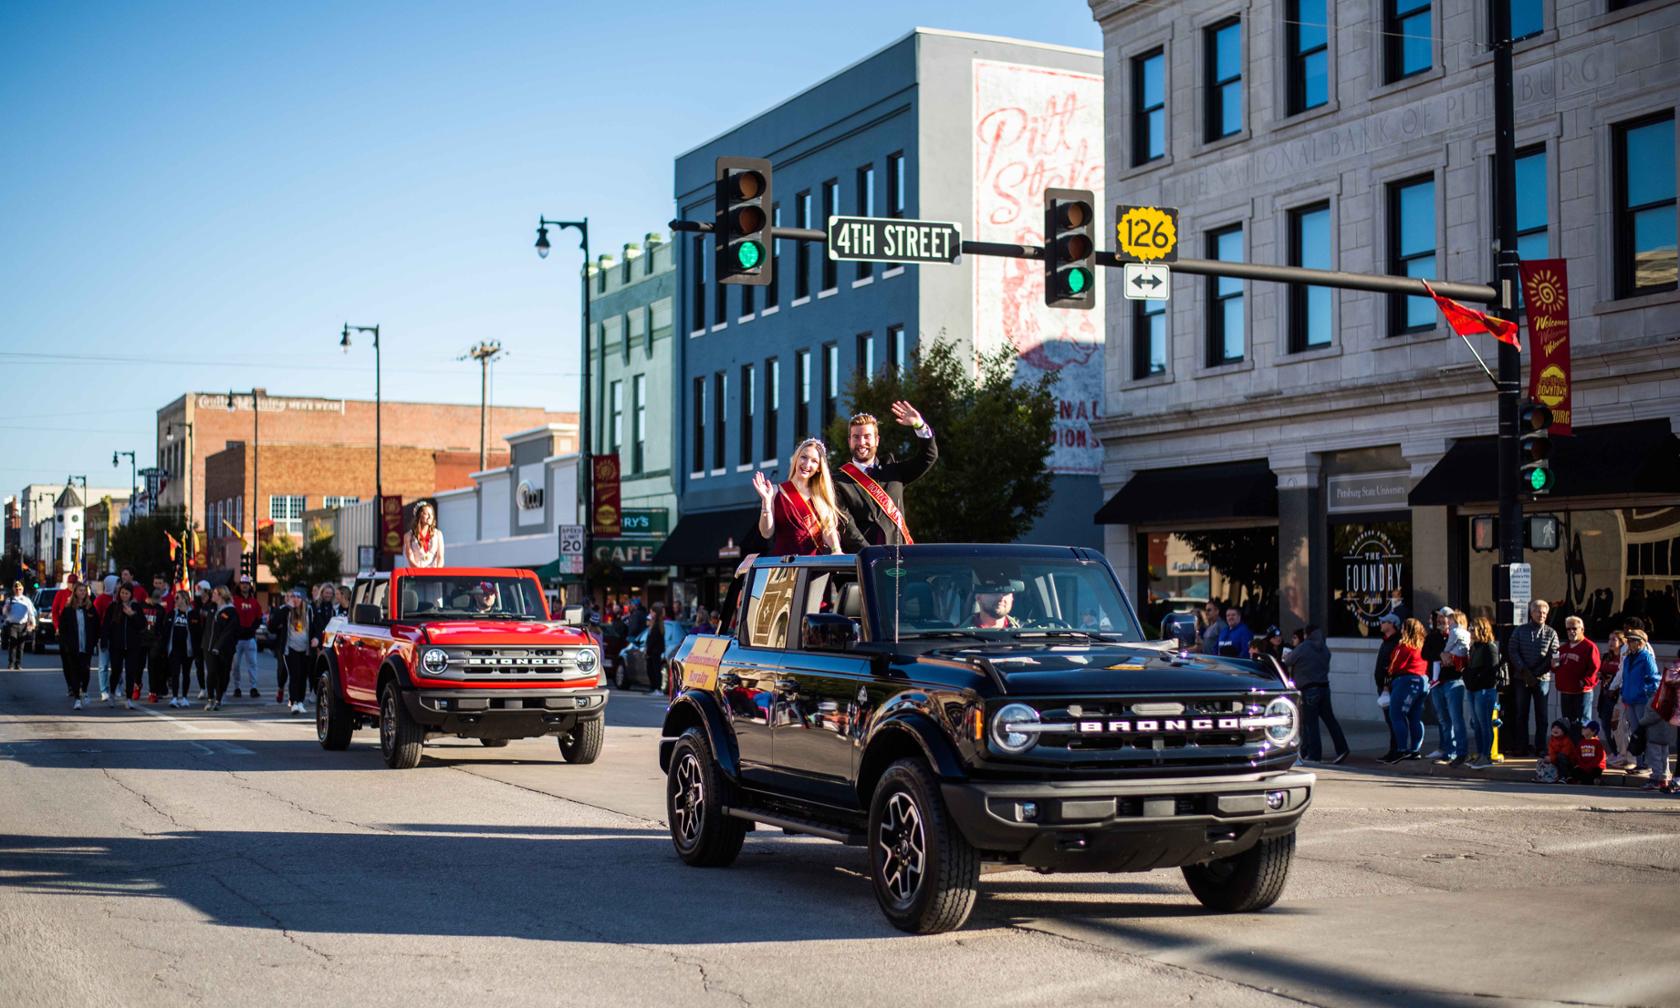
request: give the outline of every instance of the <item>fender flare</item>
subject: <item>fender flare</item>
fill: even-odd
[[[393,654],[388,656],[381,662],[381,670],[377,678],[383,679],[385,669],[391,669],[398,682],[400,689],[407,691],[414,688],[406,664],[399,656]]]
[[[907,735],[917,744],[933,770],[942,779],[966,778],[967,772],[962,761],[943,730],[927,715],[919,711],[909,711],[890,716],[875,725],[865,743],[859,765],[859,782],[862,783],[862,769],[870,765],[871,752],[878,752],[883,746]]]
[[[662,725],[658,756],[660,769],[669,772],[671,753],[677,739],[687,727],[697,723],[706,734],[719,770],[731,780],[739,780],[738,753],[733,734],[714,696],[692,688],[677,694],[668,708]]]

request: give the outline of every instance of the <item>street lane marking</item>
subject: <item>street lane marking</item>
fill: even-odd
[[[247,728],[234,724],[225,724],[217,726],[205,727],[184,719],[169,715],[140,706],[132,709],[147,715],[167,721],[175,725],[184,731],[196,734],[208,734],[229,732],[240,733],[247,732]]]
[[[1673,834],[1640,834],[1626,836],[1577,841],[1567,843],[1544,846],[1536,849],[1543,854],[1550,854],[1572,852],[1633,843],[1641,843],[1653,841],[1663,841],[1672,842],[1674,838]]]

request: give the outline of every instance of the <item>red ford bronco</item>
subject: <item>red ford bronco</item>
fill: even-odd
[[[599,649],[583,630],[551,622],[540,581],[529,570],[462,568],[408,568],[358,577],[353,590],[351,614],[335,618],[326,628],[318,674],[317,736],[325,750],[346,750],[356,728],[377,723],[383,757],[389,768],[404,769],[418,765],[424,740],[437,734],[479,739],[487,747],[505,746],[509,739],[555,735],[563,758],[572,763],[594,763],[601,749],[607,691],[601,686]]]

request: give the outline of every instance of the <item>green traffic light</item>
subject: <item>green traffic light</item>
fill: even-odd
[[[1535,492],[1542,492],[1550,487],[1552,480],[1549,470],[1536,468],[1529,472],[1529,481],[1531,490]]]
[[[762,249],[758,243],[751,241],[745,241],[737,247],[736,256],[739,266],[744,269],[751,269],[758,266],[762,258]]]
[[[1067,272],[1065,283],[1070,294],[1082,294],[1089,285],[1089,276],[1085,270],[1076,268]]]

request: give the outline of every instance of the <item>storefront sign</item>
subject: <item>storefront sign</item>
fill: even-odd
[[[609,537],[617,535],[620,531],[621,515],[620,510],[621,502],[619,457],[616,452],[592,456],[592,480],[593,498],[591,514],[594,535]]]
[[[1378,621],[1387,614],[1407,615],[1410,586],[1410,522],[1392,521],[1388,522],[1361,522],[1333,525],[1331,529],[1332,562],[1331,583],[1333,598],[1331,634],[1335,636],[1370,635],[1376,633]]]
[[[1553,418],[1550,434],[1566,437],[1572,433],[1571,398],[1570,327],[1566,259],[1547,259],[1520,262],[1522,288],[1530,335],[1531,359],[1528,392],[1530,399],[1539,401],[1551,410]]]
[[[664,538],[628,538],[594,539],[591,544],[592,555],[597,562],[615,565],[627,571],[640,570],[650,570],[654,568],[654,555],[663,543]]]
[[[622,537],[641,537],[656,536],[662,540],[669,534],[668,510],[660,509],[623,509],[621,513],[620,528]]]
[[[1404,472],[1340,475],[1326,477],[1326,511],[1331,512],[1378,510],[1388,510],[1408,507],[1407,499],[1410,487],[1410,475]]]

